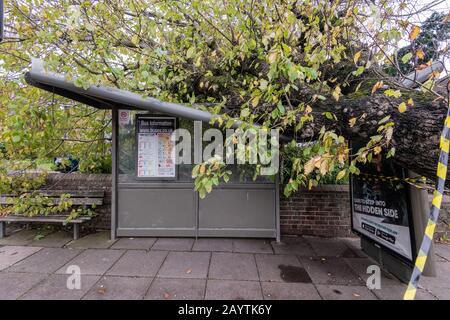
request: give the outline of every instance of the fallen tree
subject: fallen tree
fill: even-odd
[[[334,128],[349,140],[366,141],[372,136],[377,134],[377,123],[383,118],[387,116],[395,123],[391,144],[395,149],[393,160],[398,164],[430,179],[435,181],[439,152],[439,140],[447,113],[448,103],[445,99],[438,99],[430,95],[421,96],[414,99],[414,105],[408,112],[400,113],[398,109],[402,99],[388,98],[383,93],[370,96],[345,98],[334,104],[331,108],[341,122],[333,124],[323,118],[323,122]],[[331,106],[318,104],[314,106],[316,110],[329,110]],[[362,118],[362,121],[358,121],[351,127],[347,125],[352,118]],[[321,121],[317,120],[317,122],[311,125],[314,129],[320,126]]]
[[[414,22],[414,17],[432,10],[436,4],[430,2],[419,7],[412,1],[372,1],[370,7],[364,0],[312,1],[283,0],[239,1],[133,1],[133,6],[121,1],[77,2],[68,0],[44,3],[38,7],[30,0],[12,0],[5,6],[9,18],[5,24],[6,36],[0,47],[0,55],[8,74],[22,74],[27,67],[31,56],[42,58],[53,71],[64,73],[82,87],[99,84],[110,85],[167,101],[204,106],[217,115],[226,128],[229,117],[237,117],[243,122],[278,129],[299,142],[316,140],[315,145],[300,153],[284,153],[284,157],[294,165],[287,178],[293,186],[318,184],[323,176],[338,168],[340,179],[357,170],[357,164],[381,156],[393,156],[394,161],[434,180],[439,138],[447,107],[447,87],[440,91],[435,87],[440,74],[435,69],[423,81],[415,77],[407,79],[405,72],[424,70],[437,61],[447,61],[448,51],[439,44],[448,37],[449,17],[447,12],[438,13],[427,23],[420,25]],[[8,101],[17,94],[17,86],[23,88],[22,79],[15,77],[16,86],[5,86],[2,96],[1,114],[12,114]],[[19,130],[4,129],[1,137],[5,144],[5,150],[17,150],[21,142]],[[348,164],[349,155],[358,152],[347,148],[347,140],[364,140],[366,146],[358,153],[357,162]],[[40,107],[28,98],[42,93],[27,94],[29,107],[13,110],[19,119],[30,118],[29,111]],[[68,132],[89,131],[90,124],[72,131],[74,124],[64,119]],[[52,125],[45,121],[39,132],[44,136],[52,133]],[[397,52],[402,41],[409,44],[400,57]],[[41,122],[45,115],[40,114],[37,123]]]

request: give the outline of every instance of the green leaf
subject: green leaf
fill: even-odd
[[[242,110],[241,113],[241,117],[244,118],[248,117],[250,114],[250,109],[248,108],[246,108]]]
[[[285,113],[285,109],[281,101],[281,99],[277,106],[278,110],[282,113],[280,114],[283,114]]]
[[[372,136],[371,139],[372,141],[377,142],[382,141],[380,140],[384,137],[381,135],[374,135],[376,136]]]
[[[254,97],[251,102],[253,107],[256,107],[258,104],[260,100],[261,96],[259,95],[258,95]]]
[[[400,98],[402,95],[400,90],[398,90],[388,89],[384,91],[384,93],[387,97],[391,97]]]
[[[379,121],[378,124],[382,124],[386,122],[390,119],[390,115],[386,116]]]
[[[340,180],[345,177],[346,173],[346,169],[341,170],[338,174],[337,173],[336,180]]]
[[[268,85],[268,81],[263,79],[261,81],[260,79],[260,84],[259,89],[262,91],[266,90]]]
[[[386,156],[386,158],[389,158],[394,156],[395,154],[395,149],[393,146],[388,152]]]
[[[358,70],[353,71],[352,73],[354,76],[358,76],[362,74],[365,70],[365,67],[364,66],[360,66],[356,69]]]
[[[186,54],[186,58],[189,59],[193,57],[194,57],[195,51],[196,50],[195,47],[191,47],[187,50]]]
[[[414,55],[410,52],[406,54],[401,58],[401,59],[404,64],[408,62],[413,56]]]
[[[325,115],[326,118],[330,120],[336,120],[336,117],[333,113],[329,112],[324,112],[323,115]]]

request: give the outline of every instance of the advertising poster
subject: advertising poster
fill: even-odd
[[[176,174],[175,159],[175,141],[172,134],[175,130],[176,118],[156,117],[137,117],[137,176],[140,178],[175,178]]]
[[[392,179],[380,179],[381,176],[405,178],[405,170],[393,164],[391,160],[376,164],[372,163],[359,167],[361,174],[351,176],[352,198],[352,226],[353,230],[371,239],[375,242],[389,249],[411,262],[413,258],[412,241],[412,223],[409,205],[407,183],[402,181],[396,181]]]

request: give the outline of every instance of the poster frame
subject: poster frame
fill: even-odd
[[[135,141],[136,145],[134,159],[135,157],[135,179],[141,181],[178,181],[178,166],[175,162],[175,175],[172,177],[138,177],[138,161],[139,143],[138,139],[139,129],[139,120],[144,119],[167,119],[174,120],[174,130],[176,130],[179,125],[177,117],[161,115],[137,114],[135,116]]]
[[[353,191],[353,174],[349,174],[350,202],[350,206],[351,214],[350,218],[351,226],[351,231],[355,234],[364,239],[372,243],[408,265],[413,267],[417,254],[417,248],[415,238],[413,218],[409,190],[410,186],[406,184],[406,196],[407,208],[409,227],[410,240],[411,246],[411,251],[412,259],[409,259],[392,249],[388,247],[381,242],[377,241],[374,239],[355,229],[353,221],[354,214]],[[406,169],[402,168],[402,172]]]

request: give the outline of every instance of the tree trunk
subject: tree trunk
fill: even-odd
[[[304,138],[320,129],[323,124],[334,127],[338,132],[350,140],[361,141],[368,141],[371,135],[377,135],[378,121],[388,115],[395,124],[392,145],[396,150],[393,160],[403,167],[413,171],[435,181],[437,164],[439,156],[439,142],[447,111],[447,102],[443,99],[433,100],[433,97],[423,95],[411,96],[414,101],[414,106],[409,108],[405,113],[398,112],[398,106],[403,100],[388,98],[381,93],[373,96],[355,97],[345,97],[331,106],[321,102],[313,106],[314,112],[327,111],[333,111],[338,118],[338,122],[333,123],[323,117],[319,114],[315,115],[315,123],[310,125],[310,130],[305,130]],[[353,127],[349,127],[349,120],[354,117],[358,119]],[[364,119],[360,118],[363,114],[367,114]]]

